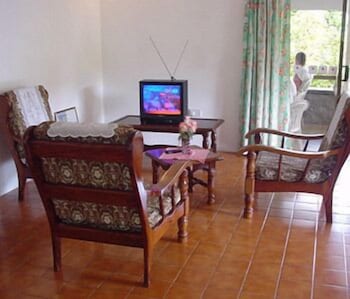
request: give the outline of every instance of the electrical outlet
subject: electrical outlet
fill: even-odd
[[[189,115],[193,117],[200,117],[201,115],[201,110],[199,109],[189,109]]]

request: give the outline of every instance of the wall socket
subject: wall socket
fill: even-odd
[[[188,111],[190,116],[195,117],[200,117],[201,115],[201,110],[199,109],[189,109],[189,111]]]

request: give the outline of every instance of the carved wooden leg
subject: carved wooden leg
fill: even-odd
[[[187,229],[188,225],[189,205],[188,184],[188,172],[186,169],[182,174],[180,178],[180,187],[181,197],[184,201],[184,214],[178,221],[178,241],[181,242],[186,242],[188,237],[188,233]]]
[[[150,285],[150,272],[152,256],[152,249],[148,248],[148,246],[145,246],[144,251],[144,287],[149,287]]]
[[[154,160],[152,160],[152,180],[153,184],[156,184],[158,182],[159,178],[159,164]]]
[[[18,199],[19,201],[23,201],[25,192],[26,182],[26,178],[25,171],[18,171],[17,169],[18,179]]]
[[[191,194],[193,191],[193,182],[194,174],[194,170],[193,166],[191,166],[187,169],[188,171],[188,190]]]
[[[213,129],[211,132],[211,149],[213,152],[217,152],[216,136],[216,133]]]
[[[52,245],[53,251],[54,267],[54,271],[57,272],[61,270],[61,241],[59,237],[55,236],[52,233]]]
[[[327,223],[332,223],[332,210],[333,192],[333,187],[331,190],[327,191],[327,193],[323,195],[323,203],[325,208],[326,218]]]
[[[215,201],[214,182],[216,170],[215,163],[216,165],[215,160],[214,162],[210,162],[208,166],[208,187],[207,185],[208,191],[208,204],[214,204],[215,202]]]
[[[247,218],[251,218],[253,213],[254,194],[255,190],[255,173],[256,153],[254,152],[248,152],[248,154],[247,159],[248,157],[247,166],[247,170],[245,184],[245,202],[244,217]]]
[[[208,149],[209,147],[209,142],[208,138],[209,136],[208,132],[206,132],[202,134],[203,138],[202,145],[203,148]]]

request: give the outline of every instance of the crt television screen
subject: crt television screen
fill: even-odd
[[[142,94],[143,98],[143,106],[144,112],[148,114],[161,115],[181,115],[181,85],[166,85],[152,84],[148,84],[143,86]]]

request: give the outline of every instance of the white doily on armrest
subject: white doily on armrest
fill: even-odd
[[[49,137],[71,137],[75,138],[80,137],[87,137],[89,136],[94,137],[98,137],[111,138],[115,133],[115,129],[119,126],[116,124],[90,123],[83,123],[61,122],[56,122],[52,124],[48,130],[47,133]]]

